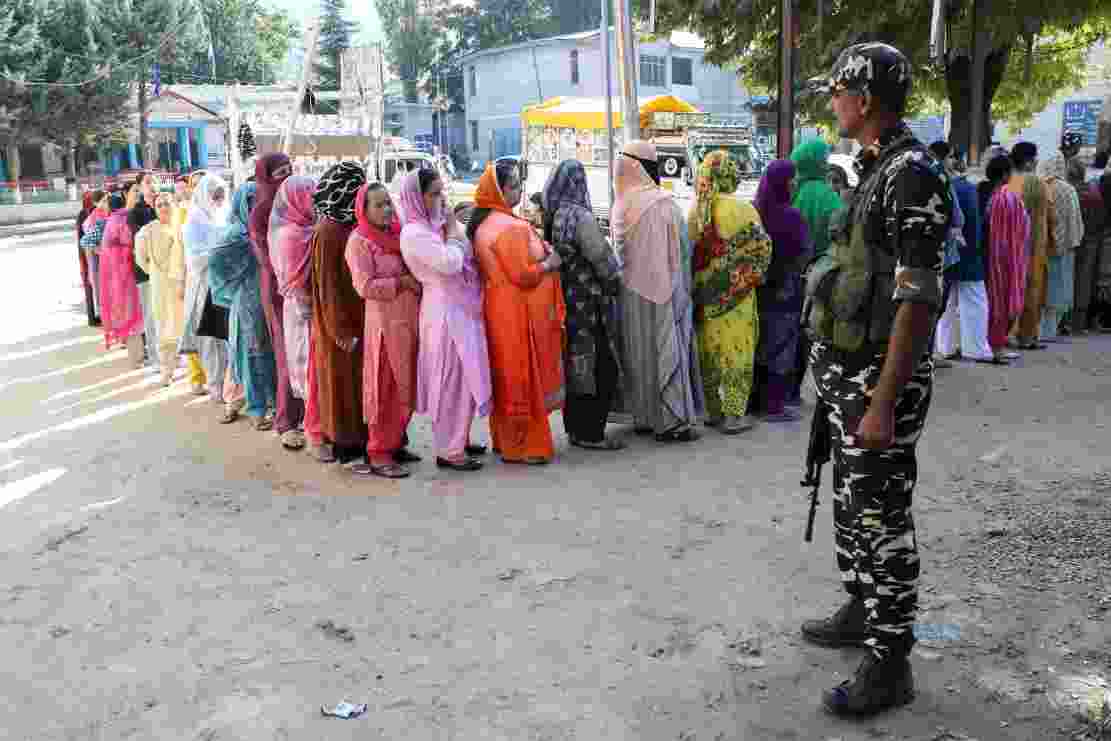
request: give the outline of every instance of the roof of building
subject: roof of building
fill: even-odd
[[[576,42],[592,39],[600,35],[600,30],[591,30],[571,34],[567,34],[538,39],[487,49],[478,50],[464,56],[461,61],[472,61],[479,58],[512,51],[571,41]],[[683,31],[672,31],[667,39],[672,45],[680,48],[701,50],[705,48],[703,40],[696,34]]]

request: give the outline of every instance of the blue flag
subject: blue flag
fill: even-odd
[[[152,67],[152,74],[153,96],[158,97],[161,91],[160,66],[157,62]]]

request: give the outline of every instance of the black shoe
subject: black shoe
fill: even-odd
[[[483,468],[482,462],[467,457],[464,461],[457,463],[441,457],[437,456],[436,461],[437,468],[443,468],[458,471],[470,472],[477,471]]]
[[[393,459],[397,464],[404,464],[417,463],[422,461],[422,457],[411,452],[406,448],[404,447],[394,452]]]
[[[801,629],[804,638],[813,643],[826,647],[863,646],[867,636],[864,600],[857,598],[853,598],[839,609],[832,617],[818,620],[809,620],[804,622]]]
[[[880,660],[870,653],[859,666],[853,679],[846,680],[823,695],[823,705],[829,713],[840,716],[867,716],[909,703],[915,696],[912,671],[906,654],[900,651]]]
[[[487,446],[483,445],[466,445],[464,451],[466,455],[472,457],[477,457],[486,455],[488,451]]]

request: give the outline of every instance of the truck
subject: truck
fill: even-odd
[[[706,125],[695,125],[686,130],[686,164],[683,171],[683,180],[689,186],[693,186],[695,174],[702,159],[707,153],[717,150],[726,150],[740,165],[742,181],[754,181],[759,179],[764,169],[764,159],[754,143],[750,126]]]

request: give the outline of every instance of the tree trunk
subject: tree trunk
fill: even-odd
[[[971,60],[966,56],[960,56],[951,61],[946,73],[946,78],[951,114],[950,145],[967,156],[971,150]],[[991,109],[993,98],[1001,83],[1008,64],[1011,46],[991,50],[985,61],[983,104],[980,114],[981,128],[980,153],[985,152],[990,145],[992,124]]]
[[[7,147],[8,178],[14,183],[14,203],[18,205],[22,204],[22,193],[20,189],[21,169],[21,159],[18,141],[12,141]]]
[[[148,94],[145,77],[140,77],[138,81],[138,102],[139,124],[139,157],[145,157],[147,152],[148,142],[147,110],[148,106]],[[144,168],[146,165],[146,161],[140,163]]]

